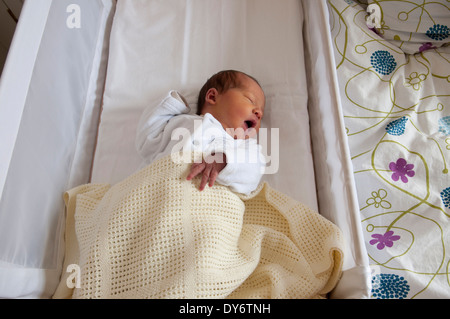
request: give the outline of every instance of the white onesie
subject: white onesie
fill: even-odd
[[[263,174],[266,162],[260,146],[255,138],[243,139],[235,139],[226,132],[219,121],[208,113],[203,116],[189,114],[190,108],[182,96],[177,91],[171,91],[156,108],[149,106],[143,113],[138,125],[136,143],[137,150],[144,160],[142,167],[148,165],[158,159],[177,152],[202,152],[204,157],[213,153],[225,153],[227,160],[227,164],[217,177],[216,182],[229,187],[233,191],[244,194],[248,194],[257,188]]]

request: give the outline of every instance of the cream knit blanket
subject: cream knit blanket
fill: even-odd
[[[336,226],[311,209],[262,183],[257,190],[247,197],[241,196],[220,185],[198,191],[199,180],[185,181],[190,164],[175,164],[169,156],[152,164],[112,187],[104,184],[87,184],[72,189],[65,194],[67,212],[65,264],[61,282],[53,298],[322,298],[335,286],[340,276],[343,257],[343,246],[341,233]],[[67,283],[72,277],[76,279],[78,288],[69,288]],[[73,276],[76,269],[80,270],[80,278]]]

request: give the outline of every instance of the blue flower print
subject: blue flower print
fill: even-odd
[[[450,135],[450,116],[447,116],[442,118],[438,120],[439,128],[439,132],[443,134],[444,135]]]
[[[450,187],[448,187],[441,191],[440,195],[443,203],[446,208],[450,208]]]
[[[401,118],[390,122],[390,123],[387,124],[386,129],[385,127],[387,133],[391,135],[398,136],[403,135],[405,131],[406,124],[408,120],[408,118],[404,116],[404,117]]]
[[[404,278],[394,274],[376,274],[372,279],[372,297],[378,299],[402,299],[406,298],[410,290],[408,283]]]
[[[450,33],[450,29],[448,26],[437,24],[435,24],[427,30],[426,35],[430,38],[434,40],[441,41],[449,37]]]
[[[394,71],[397,65],[395,59],[390,52],[383,50],[376,50],[371,56],[371,64],[379,74],[384,75],[388,75]]]

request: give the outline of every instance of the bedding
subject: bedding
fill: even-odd
[[[68,213],[66,229],[66,250],[65,269],[73,265],[80,267],[81,274],[76,288],[69,289],[70,272],[63,276],[55,298],[312,298],[322,298],[334,288],[341,274],[343,255],[343,240],[340,230],[328,220],[304,205],[273,189],[266,183],[261,183],[257,190],[247,196],[233,192],[227,187],[217,185],[199,192],[200,176],[191,181],[186,180],[192,162],[173,161],[174,154],[164,157],[113,186],[106,184],[89,184],[80,186],[68,191],[65,197]]]
[[[445,45],[409,55],[366,24],[371,12],[364,1],[338,0],[329,0],[330,23],[342,106],[356,184],[365,242],[372,271],[372,298],[450,298],[449,270],[450,260],[450,180],[449,175],[450,147],[450,47]],[[447,2],[447,11],[443,11],[447,26],[450,19]],[[404,7],[414,2],[396,1]],[[377,2],[381,5],[393,4],[394,1]],[[428,1],[424,1],[421,10],[428,8]],[[442,1],[433,1],[434,4],[442,5]]]
[[[395,45],[404,52],[410,54],[419,53],[426,50],[442,46],[449,43],[450,39],[450,3],[446,0],[436,0],[432,1],[414,0],[409,1],[399,0],[368,0],[368,12],[371,14],[367,18],[369,26],[375,30],[384,39]]]

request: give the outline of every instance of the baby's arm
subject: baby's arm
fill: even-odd
[[[135,142],[137,150],[142,157],[151,161],[152,158],[158,154],[154,151],[161,145],[163,138],[163,132],[166,125],[171,118],[177,115],[190,112],[190,110],[182,96],[175,91],[171,91],[161,103],[157,107],[149,106],[143,113],[139,122],[137,129],[136,141]]]

